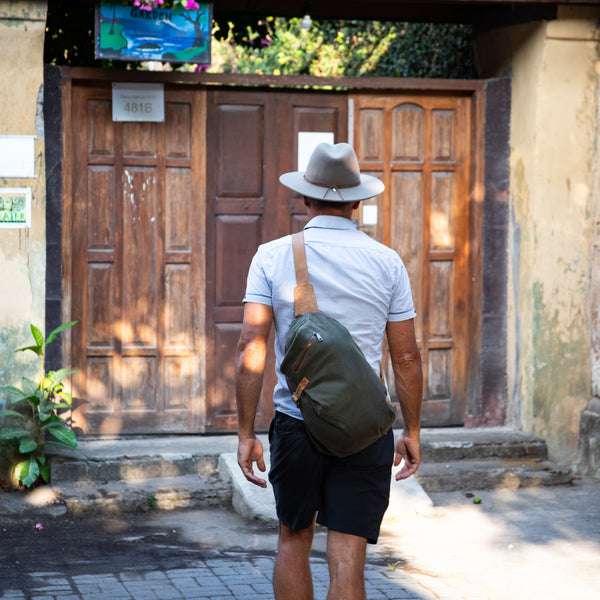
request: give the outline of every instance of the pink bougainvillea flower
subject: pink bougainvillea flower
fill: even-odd
[[[45,530],[44,529],[43,525],[41,523],[37,523],[35,526],[36,530],[41,531]]]

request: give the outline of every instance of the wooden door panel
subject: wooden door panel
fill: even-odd
[[[451,172],[440,171],[432,173],[431,192],[431,202],[429,228],[430,251],[447,250],[453,250],[455,247],[455,232],[456,222],[454,215],[456,202],[455,193],[455,175]]]
[[[432,119],[432,142],[431,157],[432,161],[447,162],[453,162],[455,158],[456,115],[456,110],[437,110],[435,109],[431,111]]]
[[[215,387],[213,394],[212,417],[215,422],[219,424],[221,429],[234,431],[237,423],[237,416],[235,402],[235,360],[231,350],[236,348],[241,331],[241,315],[232,323],[216,323],[214,331],[214,350],[216,369],[219,379],[219,385]]]
[[[424,384],[423,424],[427,426],[459,424],[463,422],[467,373],[465,356],[468,339],[466,310],[470,277],[468,271],[468,214],[470,151],[469,99],[465,97],[437,95],[412,95],[399,93],[391,95],[361,95],[353,97],[355,109],[355,144],[362,170],[382,178],[387,190],[377,200],[379,219],[375,225],[365,226],[359,217],[359,226],[370,235],[396,249],[403,259],[410,277],[417,316],[414,323],[423,358]],[[394,376],[388,364],[388,380]]]
[[[173,253],[168,255],[170,260],[176,261],[180,253],[189,253],[192,249],[192,223],[188,216],[194,212],[192,194],[193,184],[191,172],[188,168],[172,167],[165,170],[165,180],[166,194],[164,211],[165,231],[165,253]]]
[[[380,163],[384,160],[385,148],[385,136],[381,134],[385,131],[385,111],[381,108],[365,108],[360,110],[360,117],[358,123],[358,138],[362,141],[357,149],[357,157],[362,164],[368,165],[368,163],[376,162]],[[367,170],[371,170],[370,166],[366,166]]]
[[[122,128],[122,154],[124,158],[135,158],[139,157],[150,158],[156,158],[158,155],[158,124],[153,122],[123,122],[121,126]]]
[[[228,197],[260,197],[262,193],[262,163],[256,159],[263,156],[263,121],[264,107],[260,105],[235,105],[225,104],[219,106],[217,118],[219,123],[218,142],[218,160],[214,162],[218,170],[218,178],[217,197],[224,200]]]
[[[122,390],[121,401],[121,412],[125,414],[129,412],[155,412],[157,407],[157,390],[158,386],[157,377],[158,371],[155,357],[125,356],[122,359],[122,373],[121,386]]]
[[[423,174],[418,171],[403,171],[392,174],[391,194],[394,200],[394,212],[395,216],[392,220],[391,233],[391,239],[396,240],[397,248],[402,250],[402,256],[412,287],[413,301],[418,315],[421,315],[422,299],[422,285],[418,284],[423,280],[423,213],[422,200],[424,187],[423,182]],[[422,336],[421,319],[417,318],[415,322],[416,337],[420,340]]]
[[[86,333],[88,347],[107,350],[112,348],[114,336],[113,304],[115,284],[114,265],[103,263],[91,263],[88,268],[87,285],[87,306]]]
[[[153,433],[198,431],[201,427],[203,344],[202,292],[204,253],[200,245],[203,233],[204,169],[195,135],[204,133],[203,93],[166,89],[165,123],[113,123],[109,84],[73,86],[72,144],[73,202],[73,230],[72,297],[72,316],[83,325],[73,330],[71,354],[80,372],[73,381],[78,407],[74,412],[75,424],[87,433]]]
[[[216,261],[215,296],[215,307],[233,307],[240,308],[240,299],[245,295],[246,279],[252,256],[248,252],[248,248],[257,248],[261,241],[260,218],[255,215],[219,215],[215,220],[215,257]]]
[[[168,102],[165,107],[165,119],[171,125],[166,129],[165,155],[167,159],[192,159],[192,109],[189,103]]]
[[[234,364],[243,313],[242,299],[245,291],[248,268],[258,245],[302,228],[306,221],[305,208],[301,197],[280,186],[278,179],[280,173],[296,169],[298,131],[333,131],[337,141],[345,141],[347,116],[345,95],[252,90],[210,90],[208,102],[208,152],[213,158],[208,174],[207,285],[207,296],[210,300],[207,310],[208,350],[207,411],[207,427],[213,431],[236,431]],[[267,430],[273,413],[272,392],[275,381],[273,352],[269,349],[265,376],[256,422],[258,430]]]
[[[157,280],[158,266],[158,238],[156,225],[157,203],[155,182],[157,175],[155,169],[144,167],[129,167],[124,170],[124,183],[122,199],[123,213],[123,253],[122,344],[125,351],[131,348],[143,348],[156,352],[158,340],[157,330],[158,318],[158,284]]]
[[[450,398],[452,393],[451,384],[451,349],[435,348],[428,351],[428,360],[427,369],[429,376],[427,379],[428,386],[426,394],[428,401],[437,401],[439,406],[439,399],[445,401]]]
[[[193,321],[192,307],[189,300],[192,296],[193,286],[191,268],[189,264],[166,264],[165,269],[164,283],[165,295],[164,326],[164,349],[192,349],[193,345],[192,335],[193,329],[192,325]]]
[[[87,138],[87,153],[89,157],[114,157],[115,152],[114,143],[114,132],[112,126],[110,126],[112,119],[112,105],[111,100],[106,98],[98,99],[91,98],[87,100],[87,119],[85,119]],[[80,99],[84,102],[83,106],[86,106],[85,96]],[[77,130],[78,122],[73,128]]]
[[[412,103],[403,103],[394,107],[392,111],[392,122],[391,157],[393,161],[424,163],[425,141],[425,124],[426,112],[423,107]]]
[[[88,196],[87,209],[88,213],[87,226],[88,247],[90,251],[114,251],[115,243],[115,204],[114,200],[115,180],[114,168],[110,166],[100,166],[93,165],[88,168]],[[112,192],[106,197],[106,191]]]
[[[429,311],[429,335],[431,340],[444,340],[451,339],[453,333],[452,329],[454,274],[453,261],[431,261],[429,266],[430,274],[430,289],[429,306],[436,308]]]

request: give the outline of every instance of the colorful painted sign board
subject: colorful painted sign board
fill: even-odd
[[[0,188],[0,228],[31,228],[31,188]]]
[[[114,0],[101,0],[96,4],[95,45],[95,58],[129,61],[157,61],[177,63],[211,64],[212,4],[200,4],[197,10],[185,9],[178,5],[175,9],[158,7],[148,11],[135,6],[129,2]]]

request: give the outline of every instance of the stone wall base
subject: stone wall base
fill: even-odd
[[[594,477],[600,479],[600,398],[594,397],[590,401],[582,414],[580,425],[580,432],[578,458],[576,466],[578,473]]]

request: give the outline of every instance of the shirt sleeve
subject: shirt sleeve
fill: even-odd
[[[262,265],[260,247],[252,260],[247,279],[246,293],[243,299],[243,303],[257,303],[272,306],[272,289]]]
[[[410,283],[406,269],[399,256],[397,258],[398,265],[395,271],[396,275],[393,287],[393,294],[388,317],[388,321],[402,321],[411,319],[416,317],[416,312],[414,307]]]

